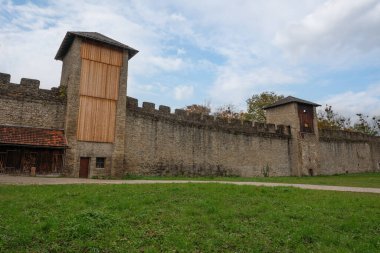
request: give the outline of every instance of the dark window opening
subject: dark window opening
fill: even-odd
[[[96,160],[96,168],[105,168],[105,158],[97,157]]]

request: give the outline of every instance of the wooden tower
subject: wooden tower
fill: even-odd
[[[128,62],[138,51],[130,47],[98,33],[92,32],[67,32],[55,58],[63,61],[60,89],[67,101],[66,109],[65,132],[69,147],[66,154],[66,162],[65,166],[67,173],[72,176],[88,177],[97,176],[120,176],[124,169],[125,124],[126,106],[126,96],[128,69]]]

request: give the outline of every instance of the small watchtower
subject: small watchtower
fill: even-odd
[[[319,154],[319,137],[317,121],[316,107],[321,105],[295,97],[289,96],[265,107],[267,123],[289,125],[291,128],[291,134],[292,136],[290,145],[292,150],[290,155],[291,173],[296,176],[309,175],[311,176],[319,174],[320,163]]]
[[[85,177],[98,176],[120,176],[124,169],[126,105],[126,96],[128,69],[128,62],[138,51],[113,39],[96,32],[67,32],[54,59],[63,61],[61,78],[60,89],[66,96],[66,111],[64,128],[69,147],[66,153],[66,161],[67,175]]]

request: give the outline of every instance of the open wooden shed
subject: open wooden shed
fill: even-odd
[[[45,129],[28,127],[10,126],[0,125],[0,173],[9,174],[30,174],[32,167],[36,167],[36,173],[44,175],[51,174],[63,174],[65,149],[67,148],[67,142],[63,130]]]

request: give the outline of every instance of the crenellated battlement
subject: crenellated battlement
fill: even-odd
[[[339,141],[358,142],[379,141],[380,141],[379,137],[367,135],[363,133],[350,131],[338,130],[323,129],[319,129],[319,134],[321,142],[322,141]]]
[[[9,84],[10,82],[11,76],[10,74],[2,73],[0,71],[0,85],[5,84]]]
[[[160,105],[157,110],[154,103],[147,102],[143,102],[142,107],[138,107],[138,100],[135,98],[127,97],[127,113],[132,113],[135,115],[149,117],[156,120],[168,121],[182,125],[186,125],[207,128],[217,130],[227,131],[233,133],[237,133],[251,135],[257,135],[271,137],[286,138],[290,138],[291,135],[289,126],[260,123],[256,122],[234,119],[229,119],[217,117],[214,116],[188,112],[182,109],[175,109],[174,113],[171,113],[171,107]]]
[[[148,102],[139,103],[137,99],[127,96],[128,62],[138,51],[97,32],[67,32],[54,59],[62,60],[61,86],[50,89],[41,89],[40,80],[23,78],[17,83],[12,83],[10,74],[0,73],[0,125],[45,129],[63,129],[68,148],[58,154],[55,146],[49,158],[45,156],[47,147],[39,148],[39,139],[32,145],[27,145],[21,140],[17,143],[8,140],[12,133],[5,133],[5,140],[1,143],[5,150],[5,171],[9,166],[14,171],[26,171],[23,161],[28,162],[25,155],[31,150],[46,157],[46,167],[41,161],[36,165],[37,172],[55,172],[60,171],[67,175],[77,177],[120,177],[124,175],[209,176],[239,176],[243,177],[325,175],[343,173],[380,172],[380,138],[355,132],[316,129],[316,103],[289,96],[265,107],[268,124],[190,112]],[[13,151],[21,165],[16,168],[13,159],[8,159],[8,145]]]
[[[28,101],[42,100],[55,103],[55,102],[59,102],[63,103],[65,101],[66,97],[65,91],[59,88],[54,87],[49,90],[44,89],[40,89],[40,81],[35,79],[21,78],[20,84],[10,83],[11,75],[4,73],[0,73],[0,98]]]

